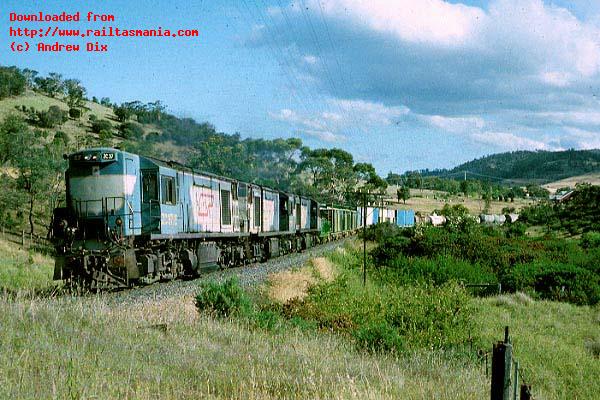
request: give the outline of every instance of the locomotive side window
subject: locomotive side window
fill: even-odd
[[[260,196],[255,196],[254,199],[254,226],[256,227],[260,227],[261,225],[261,206],[260,204],[261,200]]]
[[[157,179],[156,173],[152,172],[143,172],[142,179],[142,198],[144,203],[149,203],[150,201],[154,201],[158,200]]]
[[[166,176],[161,176],[161,187],[162,203],[169,205],[175,205],[176,203],[175,178]]]
[[[226,190],[222,190],[220,191],[221,195],[221,221],[222,225],[230,225],[231,223],[230,197],[230,191]]]

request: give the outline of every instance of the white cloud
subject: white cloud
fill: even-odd
[[[303,60],[306,64],[313,65],[317,63],[318,62],[318,58],[312,55],[305,55],[303,58]]]
[[[314,137],[320,140],[325,142],[332,143],[342,142],[346,140],[346,136],[335,134],[331,131],[313,130],[300,130],[299,133],[302,134]]]
[[[462,44],[472,39],[481,24],[486,17],[485,13],[480,8],[466,6],[462,4],[454,4],[439,0],[310,0],[307,7],[315,11],[322,9],[327,16],[339,20],[349,22],[356,25],[360,25],[381,33],[390,34],[404,41],[442,45],[453,45]],[[292,6],[297,10],[302,5]]]
[[[600,131],[594,131],[596,132],[575,128],[567,128],[568,136],[565,138],[570,141],[568,148],[569,147],[574,147],[582,149],[600,149]]]
[[[477,130],[484,128],[485,122],[483,118],[477,117],[448,117],[437,115],[421,117],[435,127],[451,132],[459,133],[474,129]]]
[[[513,134],[509,132],[479,132],[469,135],[470,138],[475,141],[481,143],[488,144],[500,150],[560,150],[560,148],[554,147],[543,141],[535,140]]]
[[[394,122],[395,119],[407,114],[411,111],[407,107],[403,106],[387,106],[382,103],[372,102],[361,100],[335,99],[330,101],[331,105],[338,107],[345,112],[345,115],[354,122],[358,122],[371,124],[390,125]]]

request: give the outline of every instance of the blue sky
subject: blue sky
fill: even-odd
[[[163,100],[171,113],[213,123],[220,132],[239,133],[244,137],[299,137],[311,147],[341,147],[353,153],[357,161],[372,162],[380,173],[413,169],[449,167],[485,154],[522,149],[600,148],[600,2],[595,0],[555,1],[529,0],[452,1],[432,0],[222,0],[59,1],[3,0],[0,33],[3,49],[9,47],[9,13],[93,11],[117,16],[113,26],[124,28],[199,28],[199,38],[102,38],[109,46],[108,53],[14,53],[4,50],[0,53],[0,64],[33,68],[43,74],[54,71],[82,81],[90,96],[109,97],[115,102]],[[85,22],[71,26],[85,28]]]

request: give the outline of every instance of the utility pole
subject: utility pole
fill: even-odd
[[[367,286],[366,285],[366,237],[367,205],[367,193],[363,191],[363,217],[363,271],[363,287]]]

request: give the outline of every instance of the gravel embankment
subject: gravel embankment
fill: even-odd
[[[295,253],[272,259],[264,263],[258,263],[242,267],[212,272],[202,276],[197,279],[188,281],[180,280],[157,283],[151,285],[118,292],[105,294],[110,301],[119,304],[124,304],[150,300],[158,300],[163,298],[194,295],[198,293],[198,287],[201,282],[209,279],[222,280],[232,276],[237,276],[241,286],[251,286],[265,281],[269,274],[301,266],[307,262],[310,258],[317,257],[329,252],[342,245],[349,239],[343,239],[338,241],[325,244],[312,248],[301,253]]]

